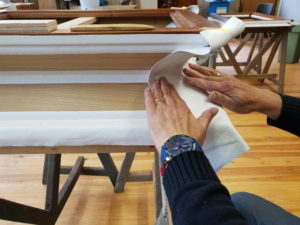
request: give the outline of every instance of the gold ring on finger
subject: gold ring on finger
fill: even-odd
[[[155,99],[155,105],[158,105],[164,103],[163,101],[159,99]]]

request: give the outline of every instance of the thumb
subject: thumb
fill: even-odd
[[[211,91],[213,92],[210,92],[208,96],[208,100],[219,105],[223,106],[227,107],[226,106],[230,104],[231,100],[229,97],[221,93],[216,91]]]
[[[211,121],[216,115],[218,113],[218,109],[216,108],[211,108],[206,110],[205,110],[199,118],[197,119],[199,123],[201,123],[204,129],[204,130],[206,134],[206,131]]]

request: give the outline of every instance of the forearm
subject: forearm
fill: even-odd
[[[164,185],[168,198],[172,214],[174,225],[196,225],[200,224],[211,225],[221,225],[225,224],[236,225],[242,225],[247,224],[243,218],[234,207],[231,201],[230,196],[227,190],[220,182],[217,176],[203,152],[186,152],[176,157],[170,161],[164,175],[163,180]]]
[[[280,95],[282,102],[282,107],[280,115],[277,119],[273,120],[270,116],[267,121],[269,125],[275,126],[281,129],[285,130],[298,136],[300,136],[300,99],[294,97],[283,95],[281,97]]]

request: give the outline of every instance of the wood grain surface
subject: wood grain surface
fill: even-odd
[[[110,17],[108,18],[117,17],[126,17],[124,18],[133,17],[151,17],[149,18],[158,17],[169,17],[171,12],[173,12],[176,10],[166,9],[138,9],[134,10],[46,10],[38,11],[34,10],[18,11],[7,11],[9,18],[21,19],[28,18],[26,19],[33,18],[31,19],[38,18],[57,18],[55,19],[62,18],[67,18],[88,17],[97,17],[101,18]]]
[[[71,54],[49,55],[0,55],[1,69],[3,71],[29,71],[52,70],[56,71],[59,70],[146,70],[151,68],[153,64],[167,55],[166,53],[104,53],[102,54]]]
[[[70,31],[75,31],[75,32],[79,31],[80,32],[99,31],[115,31],[115,30],[119,31],[122,30],[120,31],[126,30],[124,31],[141,30],[153,30],[154,28],[154,27],[149,25],[143,24],[128,24],[120,23],[116,24],[101,24],[83,25],[72,26]]]
[[[62,23],[58,25],[57,29],[62,30],[66,30],[70,31],[70,28],[73,26],[79,25],[83,25],[92,24],[96,22],[98,20],[94,17],[78,17],[80,18],[73,19],[66,22]]]
[[[143,91],[147,84],[52,84],[47,84],[45,85],[0,85],[0,111],[86,111],[109,110],[144,110]]]

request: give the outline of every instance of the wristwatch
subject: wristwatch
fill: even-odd
[[[161,166],[160,171],[161,175],[163,175],[165,170],[167,167],[169,161],[176,156],[182,153],[190,151],[198,151],[202,152],[203,151],[201,146],[200,145],[197,140],[188,136],[184,135],[175,135],[168,139],[165,143],[161,148]]]

